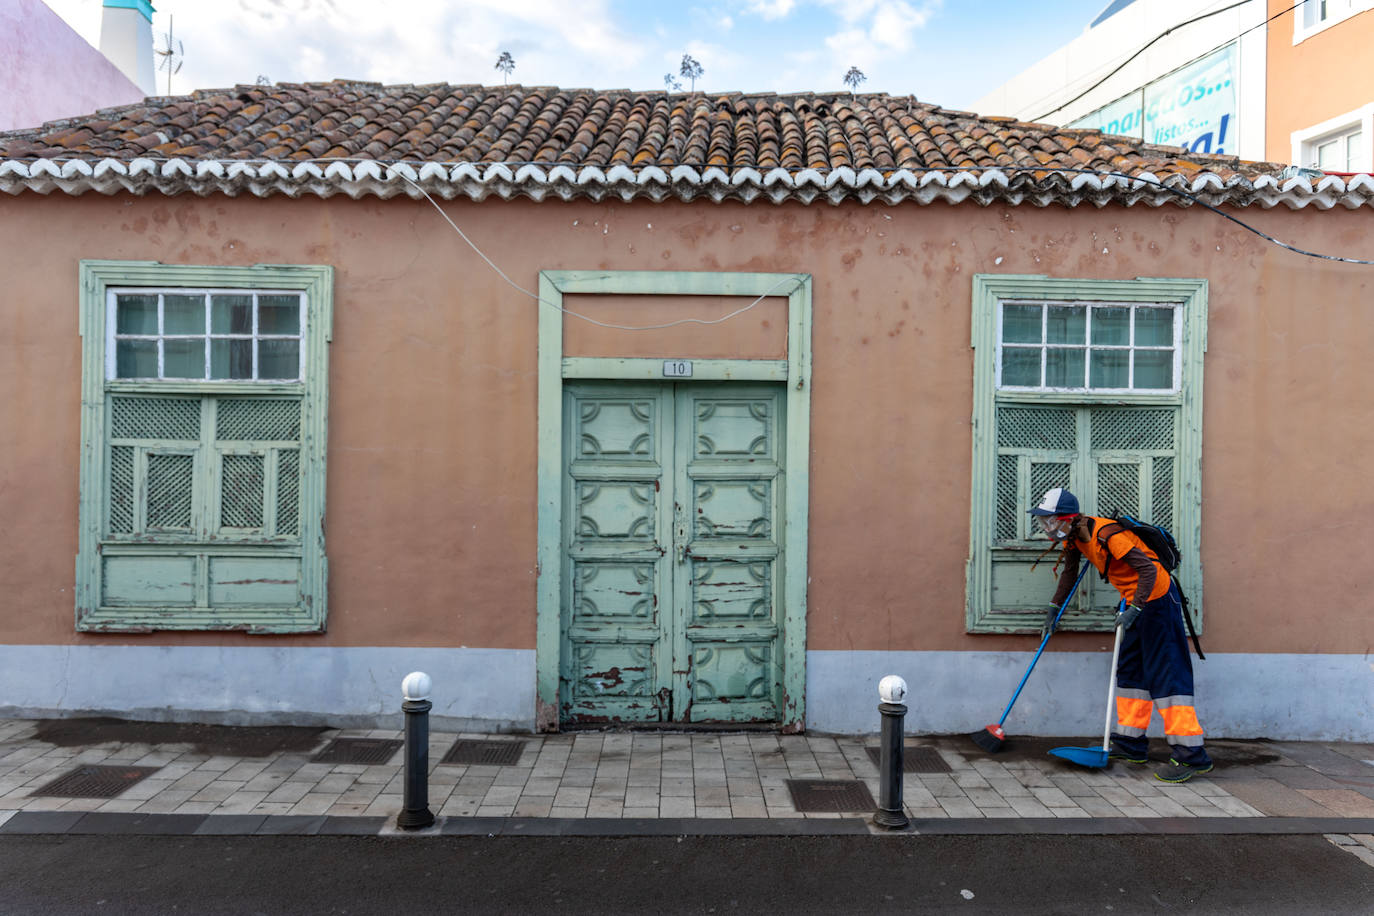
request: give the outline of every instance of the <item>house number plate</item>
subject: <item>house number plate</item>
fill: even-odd
[[[693,374],[693,365],[691,360],[668,360],[663,362],[663,377],[691,377]]]

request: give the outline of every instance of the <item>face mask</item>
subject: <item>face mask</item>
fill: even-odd
[[[1042,528],[1048,537],[1054,540],[1062,540],[1066,538],[1069,532],[1071,525],[1070,521],[1066,519],[1060,519],[1041,515],[1038,519]]]

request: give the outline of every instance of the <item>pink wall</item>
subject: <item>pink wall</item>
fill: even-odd
[[[101,108],[134,103],[144,98],[142,91],[96,49],[91,46],[40,0],[0,0],[0,130],[35,127],[45,122],[90,113]]]
[[[506,285],[445,227],[428,203],[411,200],[26,194],[0,201],[0,251],[11,252],[0,359],[0,512],[11,538],[0,558],[0,644],[534,646],[536,619],[537,303]],[[971,636],[964,631],[965,562],[968,557],[973,356],[970,346],[971,288],[976,272],[1115,279],[1149,276],[1206,278],[1210,287],[1203,430],[1202,535],[1208,651],[1366,653],[1374,643],[1366,580],[1374,566],[1361,546],[1374,501],[1367,477],[1374,446],[1374,399],[1367,394],[1374,354],[1374,270],[1285,252],[1202,208],[817,205],[452,201],[444,208],[515,281],[533,290],[541,268],[810,272],[814,290],[808,647],[812,649],[1025,649],[1025,636]],[[78,263],[81,258],[152,260],[183,264],[327,263],[336,267],[328,452],[329,630],[323,636],[264,637],[209,633],[121,636],[74,633],[72,592],[78,521],[80,362]],[[1369,210],[1255,209],[1236,212],[1276,236],[1318,251],[1374,259]],[[722,338],[692,337],[693,351],[778,352],[780,314],[768,302]],[[583,352],[678,352],[675,345],[579,326],[568,333],[570,347]],[[1064,634],[1060,648],[1100,648],[1098,636]],[[651,317],[583,300],[601,318]]]

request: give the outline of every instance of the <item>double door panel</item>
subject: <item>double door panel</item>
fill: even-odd
[[[781,566],[784,390],[781,386],[738,383],[669,383],[649,385],[605,382],[570,384],[565,389],[563,579],[560,702],[564,722],[769,722],[779,720],[782,687]]]

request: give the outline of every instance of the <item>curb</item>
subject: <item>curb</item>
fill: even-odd
[[[31,835],[218,836],[374,836],[413,839],[438,836],[497,837],[814,836],[1061,835],[1241,835],[1374,834],[1374,818],[1263,817],[1259,818],[1095,818],[915,819],[903,831],[875,828],[868,817],[816,818],[533,818],[437,817],[434,826],[419,831],[400,831],[390,817],[231,814],[215,815],[55,811],[20,811],[0,824],[0,837]]]

